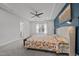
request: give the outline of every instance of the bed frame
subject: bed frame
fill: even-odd
[[[36,48],[31,47],[27,47],[26,43],[28,43],[28,41],[27,40],[33,36],[30,36],[26,38],[23,40],[23,46],[28,49],[38,50],[49,51],[57,53],[67,53],[68,55],[68,50],[69,48],[68,45],[69,47],[68,43],[62,42],[59,43],[59,45],[56,45],[56,50],[46,49],[35,47]],[[67,49],[67,52],[64,52],[60,50],[64,47],[64,49]],[[68,48],[65,48],[64,46],[65,44]],[[55,39],[57,39],[56,36]],[[60,46],[64,45],[63,46],[63,47]],[[32,45],[31,44],[31,46],[32,46]]]

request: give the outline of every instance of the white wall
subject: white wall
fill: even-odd
[[[4,11],[0,9],[0,46],[2,44],[3,45],[9,42],[19,39],[19,18],[16,16],[12,15],[7,12]]]
[[[54,22],[53,21],[49,21],[48,23],[47,21],[47,26],[48,34],[54,34]]]
[[[25,20],[24,22],[23,20],[23,35],[22,39],[27,38],[30,34],[30,25],[29,21]]]
[[[36,25],[37,23],[44,24],[44,23],[47,24],[47,34],[54,34],[54,25],[53,21],[31,21],[30,24],[30,29],[31,27],[30,33],[35,35],[36,33]]]

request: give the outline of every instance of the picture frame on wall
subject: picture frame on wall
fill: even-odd
[[[62,12],[59,16],[59,23],[61,23],[71,20],[71,4],[67,5],[67,6]]]

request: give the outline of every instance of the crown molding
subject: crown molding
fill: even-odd
[[[22,19],[27,19],[21,16],[16,12],[12,9],[8,7],[5,3],[0,3],[0,10],[4,11],[10,14]]]

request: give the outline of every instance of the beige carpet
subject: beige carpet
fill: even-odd
[[[57,56],[57,54],[49,52],[41,51],[33,50],[25,49],[22,44],[22,40],[18,40],[14,42],[1,47],[0,48],[0,56]]]

